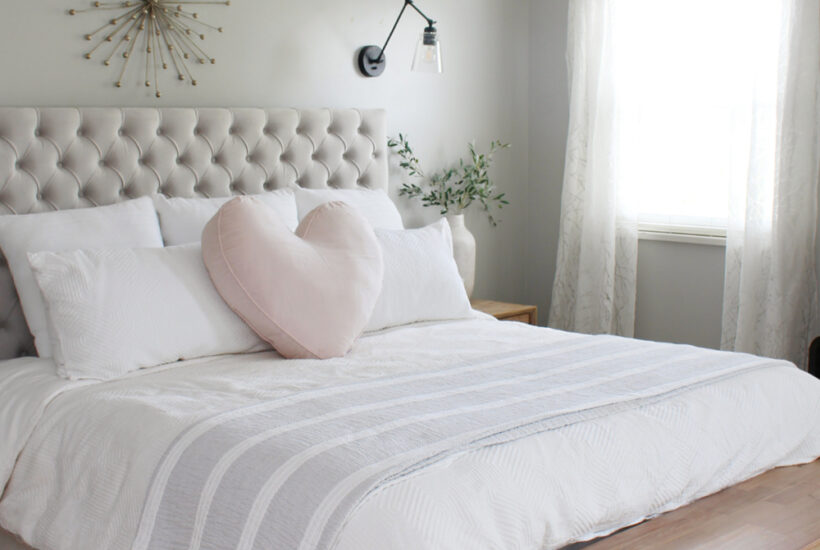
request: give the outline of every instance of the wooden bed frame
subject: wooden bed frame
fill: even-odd
[[[766,548],[770,550],[820,550],[820,459],[807,465],[778,468],[663,515],[597,540],[570,545],[566,550],[605,550],[647,548],[681,549],[697,547],[704,548]],[[33,550],[17,537],[0,529],[0,550]]]

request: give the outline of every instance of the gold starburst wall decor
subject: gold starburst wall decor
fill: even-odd
[[[123,58],[115,87],[122,87],[124,77],[131,61],[140,54],[144,54],[144,62],[134,61],[144,66],[144,86],[153,87],[157,98],[162,97],[158,82],[162,71],[173,70],[178,80],[187,82],[196,87],[197,82],[189,66],[190,61],[202,64],[213,64],[217,61],[208,55],[199,44],[206,39],[205,31],[214,30],[221,33],[224,29],[203,22],[197,12],[191,11],[189,6],[202,5],[230,5],[230,0],[206,1],[127,0],[118,2],[105,2],[95,1],[88,9],[72,9],[68,11],[70,16],[90,12],[109,12],[113,16],[103,25],[83,37],[94,44],[83,56],[90,60],[102,55],[104,66],[111,66],[115,58]]]

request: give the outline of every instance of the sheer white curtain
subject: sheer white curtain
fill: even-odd
[[[570,2],[568,58],[570,73],[570,124],[566,157],[556,278],[553,289],[549,323],[555,328],[590,333],[610,333],[632,336],[634,331],[635,299],[637,260],[637,220],[629,180],[619,176],[621,120],[615,83],[618,42],[613,23],[613,1],[577,0]]]
[[[788,359],[804,368],[810,333],[817,310],[817,275],[815,265],[820,119],[818,92],[820,65],[820,0],[789,0],[783,1],[778,15],[779,30],[774,62],[777,75],[774,86],[760,85],[760,79],[755,79],[756,96],[750,106],[750,153],[747,174],[731,186],[726,258],[722,337],[722,348]]]
[[[571,88],[571,107],[556,278],[553,289],[550,326],[589,333],[632,335],[634,324],[638,220],[727,227],[727,259],[722,347],[801,361],[807,342],[816,278],[814,272],[814,236],[816,227],[817,145],[818,0],[570,0],[568,56]]]

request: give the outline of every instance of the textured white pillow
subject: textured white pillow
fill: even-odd
[[[154,195],[154,202],[159,219],[163,238],[167,246],[172,246],[200,242],[203,229],[207,223],[216,213],[221,206],[235,197],[194,198],[185,198],[179,197],[169,198],[162,195]],[[252,196],[273,209],[288,228],[292,231],[298,226],[298,220],[296,202],[293,191],[289,189],[284,189],[258,194]]]
[[[35,344],[40,357],[51,357],[50,341],[44,304],[40,292],[32,275],[26,255],[30,252],[104,248],[162,247],[163,243],[155,210],[150,198],[145,197],[108,206],[33,214],[0,216],[0,245],[8,262],[28,327],[35,339]]]
[[[338,201],[344,202],[356,208],[370,223],[373,228],[400,230],[404,228],[402,220],[397,208],[388,195],[383,190],[351,189],[308,189],[298,188],[294,190],[298,209],[299,221],[303,219],[308,213],[318,206],[327,202]]]
[[[199,243],[168,248],[81,250],[60,253],[40,252],[29,255],[30,264],[45,300],[52,333],[52,346],[59,373],[68,379],[110,379],[138,369],[195,357],[264,350],[269,348],[223,301],[212,284],[203,262]]]
[[[451,231],[445,219],[440,220],[423,228],[397,231],[376,229],[376,234],[382,248],[384,265],[384,277],[382,290],[371,318],[364,330],[373,331],[394,326],[423,321],[469,318],[474,317],[470,303],[453,257]]]

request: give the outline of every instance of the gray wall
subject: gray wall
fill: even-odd
[[[568,0],[533,0],[530,4],[530,20],[529,168],[528,237],[529,265],[526,282],[526,302],[538,305],[540,323],[546,324],[555,269],[560,215],[564,159],[569,112],[569,107],[566,53]]]
[[[445,72],[442,76],[413,73],[409,70],[417,38],[425,22],[412,12],[405,15],[388,49],[388,68],[378,79],[360,78],[354,68],[354,53],[361,45],[383,42],[400,8],[401,1],[365,0],[296,2],[291,0],[233,0],[231,6],[196,7],[203,20],[224,26],[224,34],[210,33],[205,42],[207,53],[217,59],[216,65],[197,68],[198,88],[184,86],[165,78],[163,98],[158,101],[139,81],[145,79],[134,73],[121,90],[113,88],[117,69],[81,58],[89,44],[81,37],[110,18],[110,12],[69,16],[66,9],[87,7],[91,0],[42,0],[16,3],[0,20],[0,105],[36,105],[212,106],[379,107],[388,109],[390,134],[408,133],[425,165],[436,168],[466,152],[466,143],[474,139],[485,145],[495,138],[513,143],[514,148],[498,157],[496,176],[512,201],[499,227],[494,229],[476,212],[467,219],[479,242],[476,295],[523,301],[527,267],[528,95],[528,1],[482,0],[423,1],[424,8],[439,21],[443,45]],[[434,212],[417,213],[406,207],[403,213],[408,224],[417,224],[435,216]],[[394,173],[394,193],[401,174]]]
[[[637,338],[690,344],[705,347],[720,348],[725,247],[716,246],[643,240],[639,243],[635,334]]]

